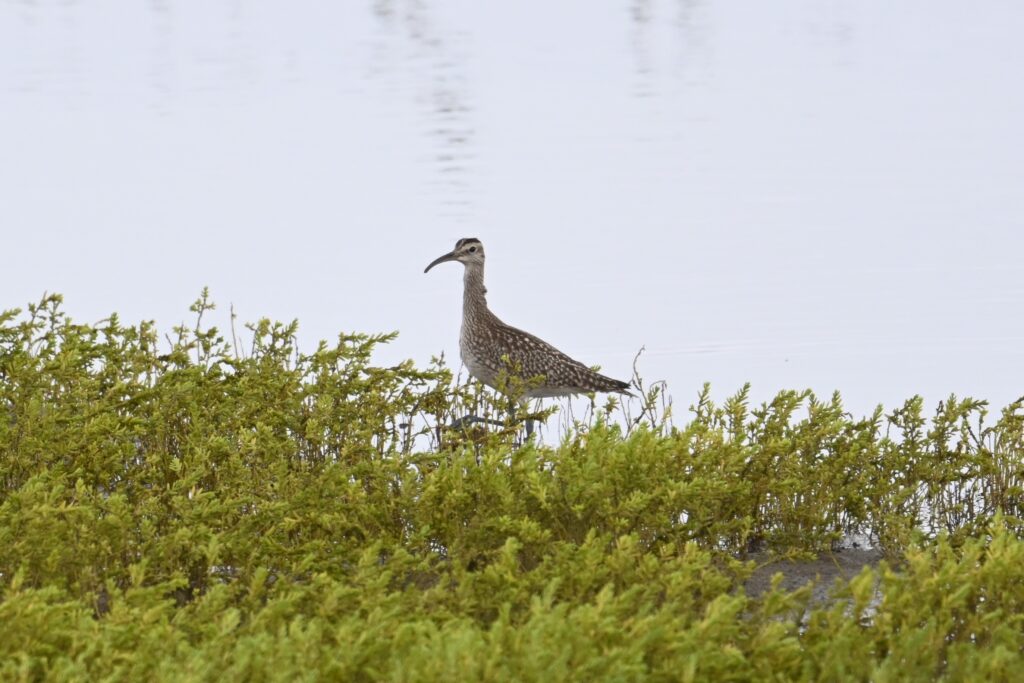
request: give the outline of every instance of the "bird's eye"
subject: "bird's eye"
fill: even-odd
[[[477,247],[473,246],[474,247],[470,247],[468,251],[471,253],[475,253],[477,251]]]

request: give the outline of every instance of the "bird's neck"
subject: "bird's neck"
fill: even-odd
[[[470,313],[487,309],[486,300],[486,288],[484,285],[484,278],[483,265],[479,264],[470,264],[465,267],[464,280],[464,313]]]

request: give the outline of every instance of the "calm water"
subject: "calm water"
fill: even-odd
[[[300,318],[305,347],[343,330],[402,332],[381,360],[457,353],[462,273],[454,264],[423,275],[422,268],[462,236],[478,236],[487,244],[489,300],[498,315],[623,378],[641,345],[643,375],[667,380],[678,403],[687,404],[706,379],[722,398],[750,380],[759,400],[782,388],[839,389],[857,413],[922,392],[932,402],[954,391],[1005,403],[1024,393],[1024,3],[864,0],[561,2],[221,2],[8,2],[0,3],[0,201],[3,237],[2,308],[22,305],[47,290],[63,292],[74,315],[92,321],[116,310],[129,320],[155,317],[164,327],[180,322],[203,284],[244,318]]]

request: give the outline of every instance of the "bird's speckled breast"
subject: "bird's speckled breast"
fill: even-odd
[[[468,336],[465,323],[462,327],[460,335],[460,355],[464,364],[471,375],[479,381],[493,388],[495,387],[495,380],[497,372],[486,364],[481,355],[474,351],[474,347]]]

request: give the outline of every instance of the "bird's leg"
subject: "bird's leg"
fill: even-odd
[[[521,399],[517,400],[514,399],[510,401],[509,411],[510,421],[515,424],[517,408],[521,408],[528,413],[528,400]],[[525,437],[528,439],[532,434],[534,430],[534,420],[528,416],[524,422],[525,432]]]
[[[488,418],[484,418],[470,414],[453,421],[450,426],[453,429],[459,429],[472,424],[487,424],[499,426],[503,426],[504,422]]]
[[[473,424],[484,424],[504,427],[510,424],[515,424],[516,420],[517,410],[520,402],[514,400],[510,400],[508,410],[508,420],[506,421],[481,417],[474,414],[470,414],[456,419],[450,424],[450,429],[461,429]],[[531,418],[527,418],[524,423],[527,438],[533,433],[535,420]],[[523,401],[523,408],[528,407]]]
[[[469,426],[475,424],[483,424],[499,426],[503,426],[504,423],[498,420],[489,418],[481,417],[475,414],[475,411],[464,416],[453,420],[449,427],[452,429],[464,429]],[[476,411],[480,406],[480,398],[478,395],[474,400],[471,410]]]

